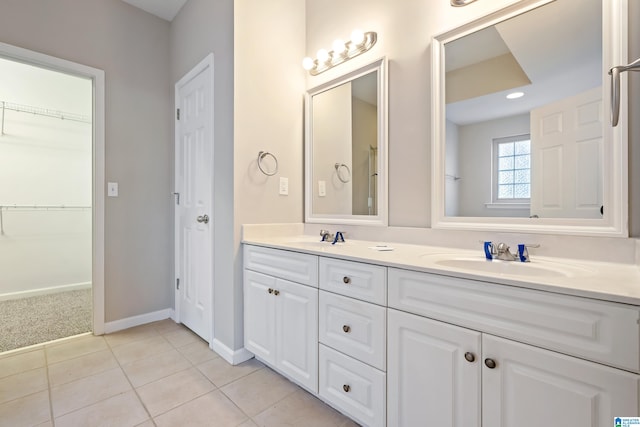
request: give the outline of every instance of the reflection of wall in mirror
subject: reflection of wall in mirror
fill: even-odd
[[[452,122],[447,120],[445,134],[446,138],[445,169],[445,216],[459,216],[459,189],[461,184],[460,180],[462,179],[459,172],[459,158],[458,143],[459,139],[458,132],[458,126]]]
[[[354,96],[352,100],[353,127],[352,154],[353,164],[351,169],[353,186],[352,195],[352,214],[357,215],[364,215],[377,214],[375,195],[376,176],[372,176],[375,172],[376,161],[371,159],[377,150],[377,107],[366,102]],[[371,212],[369,208],[369,199],[371,195],[371,202]],[[370,171],[370,163],[373,164],[374,169]]]
[[[338,178],[335,167],[335,163],[343,163],[353,170],[351,143],[352,134],[351,99],[351,83],[347,83],[313,96],[313,178],[313,214],[351,215],[352,209],[352,180],[346,183],[341,182]],[[318,189],[321,181],[326,182],[326,196],[319,196]]]
[[[511,209],[506,206],[498,208],[490,207],[492,199],[491,191],[492,187],[492,145],[495,138],[505,137],[530,133],[530,122],[529,113],[517,115],[468,125],[457,126],[458,136],[459,171],[458,175],[463,179],[458,180],[459,185],[458,194],[458,216],[473,217],[529,217],[529,209]]]

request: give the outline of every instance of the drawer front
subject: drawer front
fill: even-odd
[[[319,322],[319,341],[339,351],[384,371],[386,370],[386,308],[369,303],[356,300],[327,292],[320,291],[319,308],[320,313]]]
[[[327,258],[320,258],[319,265],[319,288],[347,296],[385,306],[387,299],[386,282],[386,267]]]
[[[261,246],[244,245],[244,268],[295,282],[309,286],[318,287],[318,257],[316,256],[296,252],[260,247]]]
[[[637,372],[640,368],[639,350],[640,346],[640,313],[637,307],[583,298],[437,275],[389,268],[389,306],[398,309],[531,344]]]
[[[371,427],[386,426],[386,375],[382,372],[342,354],[321,344],[319,354],[320,363],[319,370],[320,379],[319,392],[321,398],[363,425]]]

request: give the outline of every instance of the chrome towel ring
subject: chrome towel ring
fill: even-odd
[[[257,159],[257,163],[258,167],[262,173],[268,176],[272,176],[276,174],[278,171],[278,161],[276,157],[271,153],[267,151],[259,151]],[[275,167],[273,171],[267,171],[263,166],[263,161],[266,157],[272,157],[275,163]]]
[[[351,173],[350,169],[346,164],[342,163],[335,163],[335,167],[336,173],[338,178],[341,182],[346,183],[350,182],[351,178]],[[341,173],[341,169],[345,169],[347,174],[347,175],[346,179]]]

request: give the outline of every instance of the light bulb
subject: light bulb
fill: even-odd
[[[346,50],[346,47],[344,41],[340,39],[335,39],[332,45],[332,49],[335,54],[340,55]]]
[[[314,61],[313,59],[309,57],[305,57],[302,62],[302,65],[305,70],[311,70],[314,66]]]
[[[319,63],[321,64],[325,63],[329,60],[330,56],[326,49],[319,49],[317,52],[316,56]]]
[[[507,95],[506,96],[507,99],[516,99],[524,96],[524,93],[522,92],[513,92]]]
[[[355,29],[351,34],[351,41],[354,45],[359,46],[365,41],[365,37],[364,33],[360,30],[359,29]]]

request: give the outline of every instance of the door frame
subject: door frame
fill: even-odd
[[[178,194],[178,178],[177,171],[179,170],[180,154],[180,145],[179,122],[177,118],[177,112],[180,105],[180,99],[179,94],[182,87],[196,76],[207,69],[210,69],[211,88],[212,92],[211,101],[211,115],[209,118],[212,130],[211,135],[211,157],[210,162],[212,169],[214,164],[214,95],[214,54],[210,52],[207,56],[176,82],[174,92],[174,195]],[[179,206],[174,199],[174,275],[172,285],[175,291],[174,296],[174,321],[181,323],[180,309],[181,291],[177,286],[177,281],[179,277],[180,265],[180,218],[178,212]],[[210,348],[214,340],[213,313],[214,302],[213,281],[214,276],[213,271],[214,267],[213,263],[213,259],[211,259],[212,280],[211,289],[210,307],[208,315],[208,325],[210,333],[209,344]],[[211,248],[212,258],[215,254],[213,223],[210,228],[211,238]],[[211,176],[212,182],[212,206],[215,201],[214,192],[214,175],[213,172]],[[215,221],[214,217],[211,221]]]
[[[0,56],[13,60],[92,80],[93,100],[92,143],[92,261],[93,335],[103,335],[105,331],[105,309],[104,264],[105,244],[104,240],[105,204],[105,74],[102,70],[59,58],[0,42]]]

